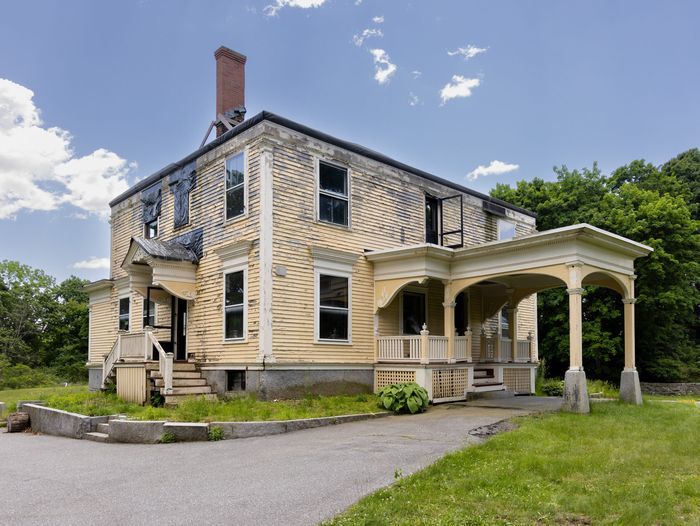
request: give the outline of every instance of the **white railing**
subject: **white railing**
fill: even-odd
[[[529,339],[527,340],[518,340],[517,344],[517,348],[515,362],[529,362],[531,359],[531,340]]]
[[[121,350],[120,351],[120,359],[140,359],[144,357],[144,333],[127,333],[125,334],[121,334],[120,343]]]
[[[455,336],[455,361],[472,361],[471,352],[472,343],[470,334],[463,336]]]
[[[390,336],[377,338],[378,348],[378,361],[419,361],[421,356],[421,345],[420,336],[412,336]]]
[[[497,337],[493,336],[489,337],[482,331],[481,336],[481,341],[479,361],[482,362],[492,362],[496,361],[497,353],[496,351],[498,346]]]
[[[150,356],[149,349],[150,351],[149,344],[157,349],[159,357],[159,370],[162,376],[164,383],[164,394],[171,394],[173,390],[173,367],[174,357],[173,353],[166,353],[156,338],[149,329],[145,331],[146,338],[144,339],[146,343],[146,356]]]
[[[106,380],[110,375],[115,364],[120,358],[120,352],[121,348],[120,344],[121,338],[121,333],[119,333],[114,343],[111,350],[105,357],[103,362],[102,379],[102,389],[106,389]]]
[[[428,356],[430,361],[447,361],[448,357],[448,336],[428,336]]]
[[[512,361],[512,341],[510,338],[502,337],[498,340],[500,341],[499,345],[500,345],[499,361],[505,362]]]

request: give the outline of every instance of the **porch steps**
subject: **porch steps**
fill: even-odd
[[[84,437],[87,440],[97,442],[105,443],[110,442],[110,438],[107,433],[99,432],[90,432],[85,434]]]
[[[472,392],[477,393],[497,391],[505,391],[506,389],[505,385],[501,382],[478,382],[480,383],[475,382],[473,385],[473,389]]]
[[[217,394],[204,394],[200,395],[188,394],[175,394],[171,395],[165,395],[165,406],[175,406],[185,400],[194,396],[197,398],[203,398],[209,401],[217,401],[218,399]]]
[[[207,381],[203,378],[183,378],[173,377],[173,387],[196,387],[207,386]],[[162,378],[154,378],[154,382],[156,387],[164,387],[165,383]]]
[[[175,362],[173,365],[173,392],[167,394],[163,393],[164,387],[164,380],[160,371],[150,371],[150,377],[153,382],[156,389],[160,390],[165,398],[165,405],[170,406],[176,405],[191,396],[202,397],[208,400],[218,400],[217,396],[213,394],[211,388],[194,363],[184,362]]]

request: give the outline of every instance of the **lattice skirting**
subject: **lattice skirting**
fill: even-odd
[[[528,368],[503,368],[503,382],[508,390],[520,393],[531,393],[531,370]]]
[[[465,396],[465,392],[468,386],[468,369],[432,369],[432,395],[433,399],[452,398]]]
[[[416,372],[412,370],[375,370],[375,390],[377,391],[388,385],[399,383],[416,382]]]

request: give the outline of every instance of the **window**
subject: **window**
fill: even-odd
[[[507,240],[515,238],[515,224],[509,221],[498,219],[498,240]]]
[[[501,309],[500,317],[501,325],[501,337],[505,338],[509,338],[510,334],[509,329],[509,319],[508,310],[507,306]]]
[[[244,271],[242,270],[225,274],[224,336],[226,340],[239,340],[244,338],[245,318],[245,278]]]
[[[124,297],[119,299],[119,317],[118,326],[119,330],[129,331],[130,323],[130,297]]]
[[[144,299],[143,304],[143,325],[144,327],[148,326],[153,327],[155,326],[156,314],[156,305],[153,300],[147,301],[149,300]]]
[[[319,274],[318,289],[319,293],[318,328],[318,340],[330,340],[349,341],[349,299],[350,293],[349,278],[331,275]]]
[[[159,220],[157,217],[155,220],[148,222],[144,224],[144,237],[147,239],[152,239],[158,237],[158,232]]]
[[[349,210],[348,173],[347,169],[329,164],[320,160],[319,165],[319,220],[325,222],[339,225],[348,226]]]
[[[227,220],[242,216],[245,212],[245,158],[243,152],[226,160],[226,179],[225,183],[226,193],[226,218]]]
[[[402,292],[402,332],[406,335],[419,335],[423,324],[426,323],[426,297],[424,293],[410,292]]]
[[[425,211],[426,233],[425,243],[438,244],[438,223],[440,203],[439,199],[429,195],[425,195]]]
[[[227,391],[245,391],[246,387],[246,371],[242,370],[231,370],[227,372]]]

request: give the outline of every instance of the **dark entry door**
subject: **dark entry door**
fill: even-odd
[[[182,361],[186,361],[187,359],[186,341],[187,323],[187,301],[179,298],[173,298],[173,325],[172,323],[173,336],[172,340],[174,344],[175,360]]]
[[[425,199],[425,205],[426,243],[438,244],[438,228],[440,200],[437,198],[426,194]]]

